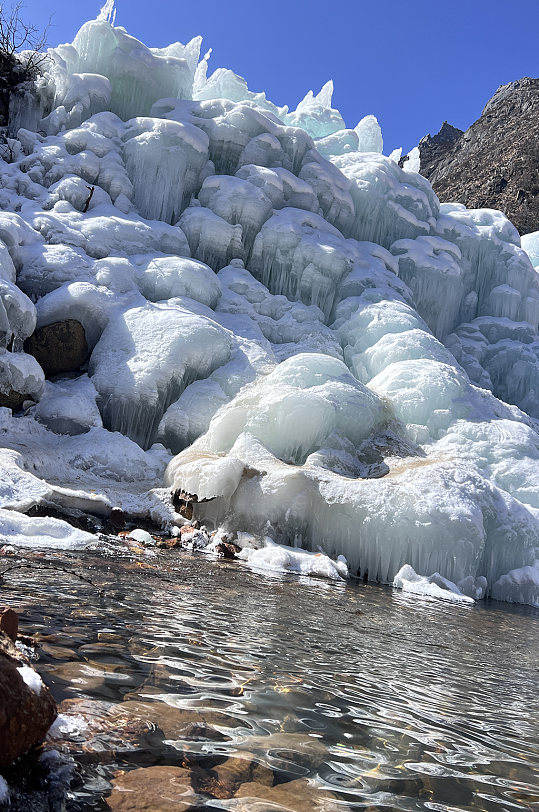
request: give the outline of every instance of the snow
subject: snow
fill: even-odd
[[[95,536],[75,528],[61,520],[53,518],[30,518],[13,510],[0,509],[0,542],[20,547],[43,548],[52,547],[60,550],[81,548],[94,544],[96,540]]]
[[[16,668],[25,683],[35,694],[40,695],[43,683],[38,673],[30,666],[22,666]]]
[[[225,67],[209,73],[210,52],[200,61],[201,38],[151,49],[114,24],[114,4],[107,1],[97,19],[84,24],[72,43],[51,49],[37,87],[13,104],[10,139],[14,160],[2,163],[0,198],[0,392],[21,392],[27,400],[19,413],[0,408],[0,535],[6,543],[77,548],[97,540],[57,520],[30,518],[23,512],[40,503],[107,516],[113,506],[171,527],[183,524],[169,498],[173,489],[197,496],[194,516],[208,526],[271,537],[278,546],[247,554],[262,565],[302,571],[346,556],[351,573],[392,584],[404,565],[439,576],[402,582],[445,593],[477,599],[489,594],[508,600],[536,602],[535,564],[539,542],[539,289],[537,236],[522,238],[501,212],[440,203],[427,180],[417,173],[417,153],[399,168],[399,149],[386,157],[378,120],[368,114],[351,130],[332,104],[333,83],[306,95],[294,111],[276,105]],[[36,361],[22,351],[35,326],[75,318],[84,326],[90,354],[89,367],[47,382]]]

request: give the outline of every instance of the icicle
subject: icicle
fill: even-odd
[[[97,16],[97,20],[107,22],[114,26],[115,22],[116,16],[115,0],[106,0],[100,11],[99,15]]]

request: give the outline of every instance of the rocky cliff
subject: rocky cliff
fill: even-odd
[[[430,181],[441,202],[460,202],[471,208],[492,208],[502,210],[523,234],[539,230],[539,79],[524,78],[500,87],[486,105],[480,118],[464,133],[445,122],[437,136],[426,135],[420,142],[420,172]]]

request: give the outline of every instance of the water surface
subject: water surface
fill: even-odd
[[[79,772],[68,797],[67,810],[104,810],[115,773],[158,765],[199,767],[209,776],[221,765],[251,764],[247,782],[274,771],[270,783],[291,786],[287,797],[270,807],[271,793],[250,804],[229,796],[242,780],[240,768],[231,784],[199,785],[193,808],[265,810],[291,808],[417,810],[530,810],[539,808],[539,611],[491,602],[470,607],[409,597],[389,588],[354,583],[336,584],[293,577],[266,578],[250,572],[243,564],[161,550],[156,558],[138,560],[89,554],[28,556],[27,561],[44,569],[11,570],[5,577],[2,600],[20,610],[23,633],[38,632],[42,645],[38,668],[74,727],[66,742],[53,745],[74,757]],[[1,570],[21,560],[2,558]],[[82,572],[96,587],[73,576]]]

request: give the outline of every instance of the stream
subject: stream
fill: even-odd
[[[111,784],[119,775],[131,777],[141,800],[164,785],[175,768],[191,776],[193,788],[186,800],[169,807],[164,800],[132,807],[110,801],[112,810],[142,809],[321,810],[484,810],[490,812],[539,809],[539,610],[493,602],[467,606],[411,597],[391,588],[358,582],[335,583],[287,575],[270,577],[251,572],[245,564],[167,549],[150,557],[131,554],[24,552],[2,557],[0,570],[26,563],[33,566],[9,570],[2,586],[2,601],[20,612],[20,631],[39,640],[37,668],[61,707],[50,744],[71,767],[69,788],[62,804],[73,812],[110,809],[106,798],[127,797]],[[13,809],[27,809],[28,800],[13,800]]]

